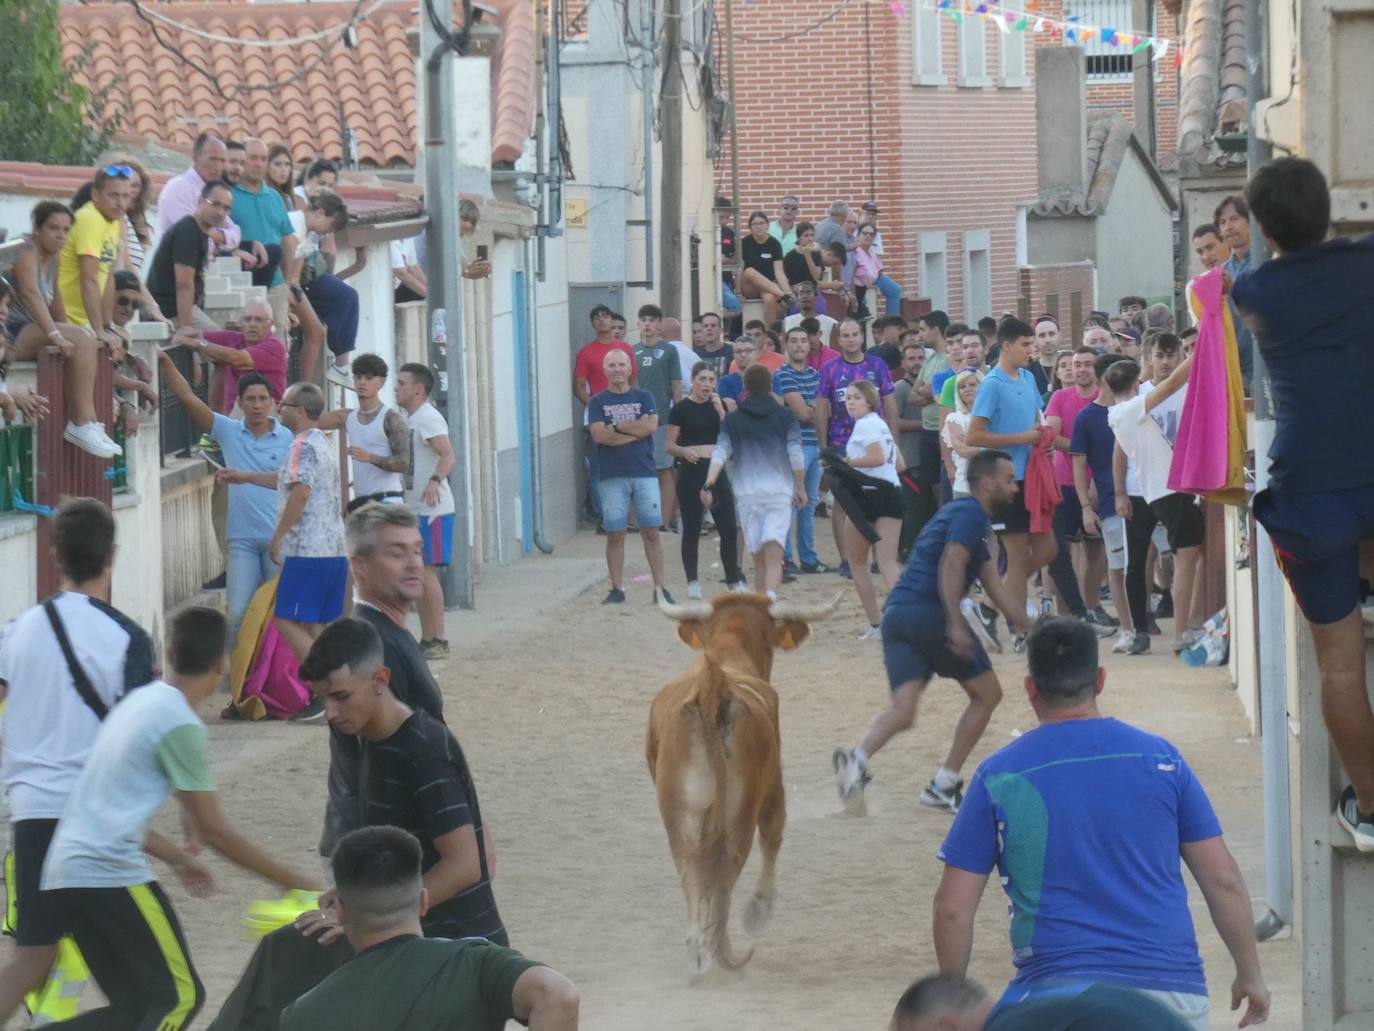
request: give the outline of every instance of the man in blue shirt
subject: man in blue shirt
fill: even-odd
[[[623,585],[624,550],[630,507],[634,508],[645,553],[651,572],[656,596],[671,604],[673,600],[665,587],[662,549],[660,540],[661,500],[653,453],[653,437],[658,425],[658,416],[652,393],[630,386],[633,359],[622,350],[610,350],[602,363],[608,382],[607,389],[590,397],[587,407],[587,424],[597,455],[602,520],[607,534],[606,555],[611,587],[602,604],[622,604],[625,600]]]
[[[1105,982],[1150,994],[1198,1031],[1208,1028],[1208,994],[1179,859],[1190,868],[1235,965],[1232,1000],[1249,999],[1240,1027],[1265,1020],[1270,1001],[1259,964],[1248,891],[1205,792],[1176,748],[1168,741],[1099,713],[1096,700],[1106,675],[1098,663],[1098,639],[1090,626],[1063,616],[1039,624],[1028,640],[1027,696],[1041,725],[985,759],[976,770],[959,812],[937,856],[946,865],[934,906],[934,943],[941,974],[965,976],[971,952],[975,915],[990,873],[996,868],[1010,904],[1012,959],[1017,971],[998,1009],[1055,994],[1074,982]]]
[[[260,138],[250,138],[243,142],[244,166],[239,179],[232,186],[232,214],[246,241],[256,241],[262,244],[268,255],[268,264],[252,272],[254,285],[268,287],[268,298],[278,330],[284,333],[288,317],[287,285],[284,280],[283,269],[293,281],[298,274],[295,261],[298,244],[284,201],[280,193],[265,183],[268,161],[268,147]]]
[[[1370,348],[1369,314],[1374,304],[1374,237],[1327,239],[1331,207],[1326,181],[1314,164],[1301,159],[1279,159],[1259,169],[1246,188],[1246,197],[1275,256],[1233,283],[1232,297],[1258,340],[1266,365],[1277,412],[1268,488],[1256,494],[1253,511],[1272,539],[1282,568],[1311,629],[1321,681],[1322,710],[1334,746],[1352,783],[1339,798],[1336,814],[1362,852],[1374,852],[1374,719],[1366,687],[1364,626],[1360,609],[1361,543],[1374,534],[1374,422],[1365,410],[1374,378],[1374,348]]]
[[[1026,609],[1028,580],[1052,561],[1058,551],[1053,532],[1030,534],[1030,516],[1026,505],[1023,483],[1032,448],[1040,439],[1042,397],[1028,368],[1033,359],[1034,332],[1029,324],[1017,318],[1006,318],[998,327],[999,352],[997,365],[989,371],[978,391],[965,440],[971,447],[998,448],[1010,453],[1019,489],[1015,503],[1007,510],[1000,533],[1007,554],[1005,585],[1019,612]],[[1014,649],[1020,652],[1025,642],[1017,638]]]
[[[815,426],[815,406],[821,374],[809,365],[806,360],[811,351],[808,333],[798,325],[787,331],[785,342],[786,363],[773,376],[773,388],[798,421],[805,468],[804,475],[807,497],[807,504],[796,512],[797,557],[801,566],[793,566],[792,539],[790,533],[784,548],[784,573],[828,573],[830,568],[820,561],[815,548],[814,533],[815,511],[820,498],[821,468],[818,439]]]
[[[832,757],[841,799],[852,812],[861,813],[870,759],[890,738],[913,727],[919,697],[935,674],[957,680],[970,697],[942,766],[920,797],[922,805],[958,813],[964,785],[958,774],[1001,698],[1000,684],[983,647],[961,613],[961,603],[977,578],[990,599],[1002,610],[1009,623],[1024,632],[1029,629],[1025,612],[1015,606],[997,577],[997,563],[988,544],[993,532],[988,515],[1009,506],[1017,491],[1011,458],[1004,452],[986,449],[970,458],[967,471],[970,495],[943,506],[922,529],[903,573],[887,599],[881,626],[885,663],[891,694],[891,706],[876,716],[857,747],[836,749]]]
[[[237,420],[212,411],[192,390],[165,350],[158,350],[162,381],[188,412],[198,433],[209,433],[218,444],[229,468],[274,473],[281,465],[293,441],[293,433],[273,417],[273,400],[267,380],[255,371],[240,376],[237,386],[238,403],[245,417]],[[268,554],[277,523],[276,490],[250,483],[237,483],[228,486],[226,596],[231,645],[253,596],[260,585],[276,576],[279,570]]]
[[[1253,257],[1251,248],[1249,207],[1241,196],[1232,195],[1223,199],[1215,210],[1214,219],[1220,238],[1230,249],[1230,255],[1222,266],[1234,284],[1253,269]],[[1253,337],[1249,329],[1237,318],[1235,328],[1241,373],[1246,394],[1250,395],[1253,376]]]

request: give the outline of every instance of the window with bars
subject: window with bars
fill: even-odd
[[[1103,33],[1099,32],[1082,45],[1085,51],[1087,79],[1093,82],[1129,81],[1133,73],[1133,56],[1129,47],[1105,43]],[[1100,29],[1113,28],[1123,32],[1140,27],[1133,25],[1132,0],[1066,0],[1064,7],[1064,18],[1077,17],[1080,23]],[[1153,34],[1155,30],[1154,4],[1152,5],[1150,24],[1147,31]]]

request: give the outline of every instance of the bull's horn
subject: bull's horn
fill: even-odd
[[[827,605],[815,606],[804,606],[780,600],[772,603],[769,608],[769,615],[776,620],[789,619],[808,621],[819,621],[827,618],[834,613],[842,598],[844,592],[839,592]]]
[[[659,609],[665,616],[678,621],[707,619],[712,615],[714,610],[712,604],[706,601],[701,601],[685,604],[678,604],[665,602],[660,595],[657,604]]]

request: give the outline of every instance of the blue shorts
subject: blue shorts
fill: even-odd
[[[339,617],[343,612],[348,576],[348,559],[343,557],[289,557],[284,560],[278,583],[274,615],[280,618],[308,624],[326,624]]]
[[[1341,621],[1357,607],[1360,601],[1359,544],[1363,539],[1374,534],[1374,487],[1363,487],[1334,492],[1286,494],[1264,489],[1254,497],[1253,508],[1256,519],[1264,526],[1274,545],[1277,559],[1307,620],[1321,626]]]
[[[423,546],[423,560],[426,565],[445,566],[451,563],[452,541],[454,514],[436,516],[419,516],[419,529]]]
[[[643,477],[617,477],[598,481],[602,508],[602,520],[605,530],[614,532],[623,531],[628,527],[629,510],[632,504],[636,513],[637,523],[640,528],[657,529],[661,524],[661,501],[657,476]]]
[[[991,669],[991,663],[977,634],[969,630],[974,646],[971,660],[963,659],[950,651],[946,637],[946,624],[943,612],[937,608],[901,604],[886,606],[881,625],[884,660],[891,691],[911,681],[927,681],[936,675],[962,682],[966,682]]]

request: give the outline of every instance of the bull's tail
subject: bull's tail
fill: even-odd
[[[727,970],[738,970],[750,961],[755,953],[752,945],[742,957],[735,956],[728,927],[731,904],[731,891],[725,886],[717,884],[715,888],[712,909],[714,923],[712,928],[711,949],[714,960]]]

